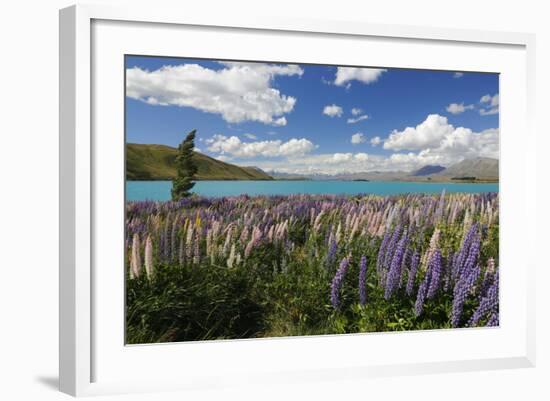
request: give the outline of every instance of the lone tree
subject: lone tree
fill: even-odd
[[[193,159],[194,147],[194,142],[196,131],[195,129],[187,134],[186,138],[184,139],[178,147],[178,154],[176,157],[176,177],[172,182],[172,200],[176,201],[191,195],[190,191],[195,184],[193,180],[195,175],[197,172],[197,167]]]

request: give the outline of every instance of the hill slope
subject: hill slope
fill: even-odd
[[[463,177],[476,177],[476,179],[489,179],[498,180],[499,176],[499,160],[490,158],[481,158],[477,158],[464,160],[447,168],[436,175],[447,177],[452,177],[456,178]]]
[[[127,180],[169,180],[175,177],[176,173],[175,166],[175,158],[177,154],[177,149],[165,145],[143,144],[126,144],[126,176]],[[223,162],[212,158],[201,153],[195,152],[194,159],[198,167],[197,180],[272,180],[273,178],[259,169],[252,167],[242,167]]]

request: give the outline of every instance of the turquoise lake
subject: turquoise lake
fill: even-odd
[[[192,191],[206,197],[234,196],[243,194],[254,195],[279,195],[302,194],[344,194],[351,195],[363,193],[382,195],[391,195],[411,193],[441,193],[444,188],[446,193],[463,192],[469,193],[492,192],[498,192],[499,188],[498,183],[420,183],[416,182],[352,181],[198,181]],[[171,181],[126,181],[126,195],[128,201],[150,200],[161,201],[170,200],[171,193]]]

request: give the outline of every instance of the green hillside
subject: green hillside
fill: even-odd
[[[177,149],[165,145],[145,144],[126,144],[126,176],[127,180],[169,180],[175,177],[176,172],[175,167],[175,158],[177,154]],[[252,167],[241,167],[220,161],[195,151],[194,157],[198,167],[197,180],[272,180],[273,178],[259,169]]]

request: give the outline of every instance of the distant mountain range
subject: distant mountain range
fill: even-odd
[[[407,171],[373,171],[365,172],[343,173],[334,175],[324,174],[299,175],[277,172],[270,172],[268,173],[277,179],[306,179],[315,180],[380,181],[432,181],[436,182],[455,181],[465,181],[474,182],[478,181],[493,182],[497,182],[499,177],[499,162],[497,159],[485,158],[474,158],[465,160],[448,167],[437,165],[426,165],[417,170],[411,172]]]
[[[257,167],[244,167],[220,161],[195,151],[194,158],[198,167],[197,180],[319,180],[396,181],[432,181],[436,182],[453,181],[466,181],[473,182],[480,181],[497,182],[499,177],[499,160],[489,158],[477,158],[464,160],[446,168],[439,165],[427,165],[417,170],[411,172],[403,171],[376,171],[336,174],[338,175],[320,174],[305,175],[272,171],[268,173]],[[142,144],[126,144],[126,176],[128,180],[170,180],[176,176],[175,159],[178,149],[165,145]]]
[[[170,146],[149,144],[126,144],[126,178],[129,180],[171,180],[176,176],[175,161],[177,153],[177,149]],[[272,180],[272,177],[256,167],[242,167],[220,161],[195,151],[194,158],[198,168],[196,180]]]
[[[410,175],[415,176],[426,176],[428,175],[440,173],[441,171],[445,170],[445,167],[438,165],[427,165],[415,171]]]

